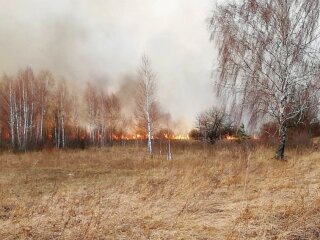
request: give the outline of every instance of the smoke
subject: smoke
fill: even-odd
[[[0,0],[1,7],[0,12],[1,17],[0,28],[0,73],[14,74],[20,69],[30,66],[36,71],[46,69],[58,76],[62,76],[78,87],[88,81],[92,81],[116,92],[122,90],[130,91],[130,82],[126,76],[134,76],[142,55],[147,54],[151,59],[153,68],[157,75],[158,95],[159,101],[166,111],[170,112],[175,122],[183,121],[183,127],[190,128],[197,113],[215,103],[211,74],[214,67],[213,62],[215,52],[209,40],[206,20],[210,15],[213,5],[212,0],[113,0],[27,0]],[[121,101],[131,101],[125,99],[126,94]]]

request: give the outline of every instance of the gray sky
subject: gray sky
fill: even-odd
[[[189,128],[194,122],[194,118],[198,112],[215,103],[211,75],[214,66],[215,52],[209,40],[206,20],[209,16],[214,6],[214,0],[53,0],[0,0],[0,72],[13,74],[19,69],[29,66],[36,70],[47,69],[58,75],[62,75],[69,81],[76,81],[78,85],[87,81],[98,81],[114,89],[118,88],[125,74],[135,73],[140,61],[141,56],[145,53],[151,58],[153,68],[157,74],[159,100],[166,110],[170,112],[174,119],[183,119]]]

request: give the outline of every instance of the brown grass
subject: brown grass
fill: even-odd
[[[292,149],[288,151],[288,162],[279,162],[270,158],[274,155],[272,149],[260,147],[250,150],[240,147],[195,149],[191,147],[174,153],[174,161],[166,161],[165,156],[156,156],[152,159],[143,153],[143,149],[118,147],[102,149],[93,149],[82,151],[59,151],[30,153],[18,155],[7,153],[0,155],[0,239],[293,239],[320,239],[320,153],[309,150],[299,151]]]

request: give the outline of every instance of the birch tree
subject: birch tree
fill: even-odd
[[[54,128],[55,144],[56,148],[65,148],[66,146],[66,127],[69,120],[70,114],[71,105],[70,94],[69,92],[65,81],[61,81],[57,86],[52,100],[54,103],[53,108],[54,124]]]
[[[31,147],[39,147],[42,145],[43,137],[43,131],[45,122],[45,118],[48,107],[47,105],[49,92],[49,85],[53,80],[49,72],[42,72],[36,77],[31,69],[29,68],[19,72],[18,77],[11,77],[3,76],[3,86],[1,92],[1,98],[3,101],[1,105],[1,109],[2,121],[9,133],[12,147],[17,150],[26,150]]]
[[[34,79],[35,77],[33,71],[29,68],[25,69],[27,70],[22,71],[18,74],[15,97],[16,97],[15,106],[15,111],[16,125],[16,129],[18,137],[18,146],[19,150],[27,150],[27,146],[33,134],[34,127],[35,105],[35,92]]]
[[[103,100],[104,96],[104,92],[99,92],[98,88],[90,83],[88,83],[85,92],[85,97],[87,113],[87,118],[89,126],[89,134],[91,143],[96,144],[99,140],[99,134],[102,141],[104,137],[100,135],[104,135],[101,130],[101,121],[102,115],[101,108],[102,110],[101,103]]]
[[[36,82],[37,84],[37,108],[36,129],[36,143],[42,145],[44,140],[44,129],[45,125],[46,117],[48,113],[50,93],[50,89],[53,88],[54,80],[54,79],[51,73],[47,71],[43,71],[38,74]]]
[[[218,47],[219,77],[217,84],[218,94],[228,94],[236,107],[240,109],[240,113],[247,111],[250,115],[250,123],[255,124],[260,119],[267,117],[277,121],[279,132],[279,144],[276,154],[276,159],[283,159],[287,135],[287,122],[293,119],[300,121],[303,114],[314,100],[319,89],[319,52],[319,16],[320,0],[242,0],[231,3],[223,3],[217,6],[211,19],[212,38]]]
[[[136,97],[136,116],[138,123],[142,123],[145,129],[147,140],[147,149],[150,154],[152,154],[152,138],[154,123],[156,119],[158,105],[156,99],[156,85],[155,78],[156,80],[155,74],[152,69],[150,59],[146,56],[142,57],[141,65],[138,72],[139,76],[138,79]]]
[[[25,151],[34,141],[34,132],[36,112],[36,90],[35,77],[32,70],[28,67],[26,70],[20,71],[16,78],[11,78],[5,77],[5,85],[2,92],[2,98],[5,104],[2,108],[6,108],[5,109],[7,120],[4,121],[9,125],[8,129],[10,129],[10,135],[12,148],[20,151],[23,150]]]
[[[120,122],[121,112],[121,107],[119,98],[114,94],[109,94],[105,99],[105,118],[107,122],[106,124],[108,127],[110,142],[111,145],[113,145],[113,136],[116,130],[117,126],[119,126]]]
[[[73,94],[70,98],[70,101],[72,108],[70,111],[70,126],[72,130],[73,140],[75,140],[78,145],[80,142],[80,107],[79,100],[78,96],[74,95]]]

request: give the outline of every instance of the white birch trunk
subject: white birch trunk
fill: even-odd
[[[169,138],[168,143],[168,151],[167,160],[172,160],[171,144],[170,139]]]
[[[149,153],[152,154],[152,147],[151,136],[152,138],[151,133],[151,121],[149,112],[148,110],[146,114],[147,116],[147,135],[148,141],[147,145]]]
[[[14,124],[15,126],[14,121],[14,114],[13,97],[12,88],[12,84],[10,81],[9,86],[9,101],[10,117],[10,122],[9,122],[11,138],[11,142],[13,149],[15,146],[15,139]]]

